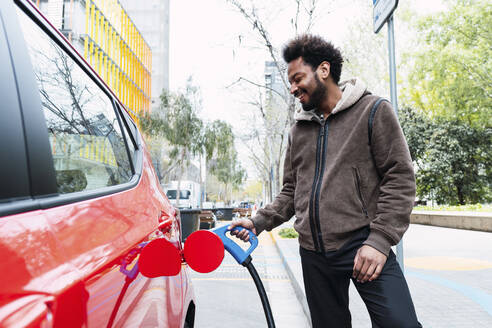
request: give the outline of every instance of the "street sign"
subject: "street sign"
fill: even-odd
[[[392,15],[398,4],[398,0],[373,0],[373,11],[374,33],[378,33],[381,28],[390,16]]]

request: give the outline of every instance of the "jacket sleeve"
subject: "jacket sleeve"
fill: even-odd
[[[294,171],[291,164],[291,157],[290,153],[291,149],[290,134],[284,162],[284,169],[283,186],[281,192],[276,197],[274,201],[258,211],[256,215],[252,220],[255,226],[257,234],[259,234],[264,230],[270,231],[275,227],[287,221],[295,214],[294,205],[295,179],[296,180]]]
[[[372,246],[388,256],[391,246],[398,243],[409,226],[411,212],[414,204],[416,187],[414,171],[407,143],[395,113],[390,103],[385,101],[380,104],[374,119],[372,133],[372,151],[375,164],[381,179],[375,219],[370,224],[371,231],[364,244]]]

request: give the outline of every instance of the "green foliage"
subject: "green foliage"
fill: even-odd
[[[298,238],[299,235],[298,234],[295,230],[296,229],[290,228],[283,228],[279,230],[278,234],[283,238]]]
[[[226,185],[231,185],[235,190],[246,180],[246,173],[239,163],[236,150],[234,148],[234,137],[231,125],[222,121],[216,120],[206,127],[204,139],[206,140],[204,147],[209,165],[210,172],[217,177],[218,180]]]
[[[236,189],[246,180],[246,173],[239,163],[236,150],[234,148],[234,136],[231,125],[223,121],[215,120],[205,128],[203,137],[205,154],[209,163],[208,167],[213,175],[217,177],[218,181],[231,186]]]
[[[246,172],[241,166],[238,161],[237,156],[237,152],[233,149],[228,152],[228,153],[214,159],[209,163],[209,168],[211,173],[216,176],[219,181],[227,185],[229,184],[234,188],[232,189],[237,189],[246,179]]]
[[[468,125],[457,119],[439,118],[431,119],[423,114],[407,107],[400,110],[400,121],[408,142],[412,158],[416,165],[417,195],[423,199],[432,199],[441,204],[462,205],[468,203],[492,202],[492,194],[491,190],[492,184],[492,150],[490,146],[492,139],[492,128],[482,128]]]
[[[168,154],[171,161],[177,163],[181,171],[189,162],[191,156],[201,153],[203,123],[198,116],[196,107],[192,105],[190,98],[193,94],[180,92],[174,93],[164,91],[161,96],[161,106],[156,110],[151,113],[145,113],[140,119],[140,127],[152,146],[150,151],[153,155],[153,161],[156,162],[155,155],[159,154],[164,144],[164,139],[168,142],[170,149]],[[160,159],[156,161],[160,163]]]
[[[254,200],[261,199],[263,190],[263,185],[261,181],[262,180],[251,181],[248,185],[245,186],[242,196],[243,200],[244,199]]]
[[[234,146],[234,136],[232,131],[232,127],[227,123],[219,120],[215,120],[210,124],[206,126],[204,133],[204,144],[203,144],[208,161],[214,158],[219,158],[226,157],[229,152]]]
[[[181,168],[188,164],[190,157],[205,153],[208,161],[212,162],[211,173],[217,176],[218,180],[226,184],[230,184],[235,187],[239,186],[244,181],[246,176],[237,159],[237,154],[234,148],[234,136],[231,126],[223,121],[217,120],[207,125],[200,119],[198,112],[201,102],[198,88],[193,85],[189,78],[185,91],[172,93],[165,90],[161,96],[161,105],[159,109],[143,115],[140,120],[140,127],[144,133],[153,140],[163,137],[171,147],[169,154],[171,161],[178,162]]]
[[[420,20],[417,27],[419,35],[419,47],[413,57],[414,61],[413,71],[410,75],[410,87],[404,91],[404,96],[409,100],[411,105],[427,112],[434,116],[439,116],[462,121],[474,126],[487,127],[492,127],[492,116],[490,112],[492,105],[492,7],[488,0],[454,0],[450,9],[439,14],[426,17]]]

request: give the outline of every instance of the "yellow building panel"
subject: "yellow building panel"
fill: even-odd
[[[99,23],[99,11],[95,9],[94,8],[95,14],[95,21],[93,22],[94,30],[94,39],[99,45],[99,30],[100,32]]]
[[[93,41],[95,38],[94,34],[95,32],[94,24],[95,20],[95,5],[93,4],[90,6],[91,10],[89,14],[90,19],[89,17],[90,33],[90,37]],[[87,1],[88,3],[90,2],[88,1]]]
[[[88,38],[90,37],[86,36],[85,35],[84,42],[84,58],[88,58],[88,45],[89,43]]]
[[[121,5],[118,0],[86,0],[85,7],[86,12],[85,23],[85,35],[82,36],[84,44],[84,56],[88,62],[106,82],[130,111],[135,120],[138,115],[150,109],[151,71],[152,53],[150,48]]]
[[[117,95],[136,119],[140,113],[150,110],[151,94],[152,51],[118,0],[85,0],[85,34],[81,36],[84,57],[87,61]]]
[[[90,2],[88,1],[86,1],[86,10],[85,8],[87,15],[86,13],[85,28],[85,34],[88,35],[89,35],[89,27],[90,9]]]

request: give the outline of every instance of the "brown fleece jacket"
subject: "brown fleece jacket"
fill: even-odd
[[[365,226],[370,225],[370,233],[365,243],[388,255],[391,247],[399,241],[409,225],[409,219],[415,196],[415,177],[407,144],[391,104],[385,101],[380,104],[375,116],[372,129],[372,145],[368,139],[368,121],[371,108],[378,98],[370,94],[360,80],[353,79],[341,85],[342,97],[330,115],[324,119],[316,114],[316,110],[297,113],[296,122],[290,131],[284,165],[283,189],[273,202],[259,210],[253,220],[257,233],[272,229],[296,215],[294,226],[299,235],[299,241],[302,248],[319,252],[339,249],[356,231]]]

